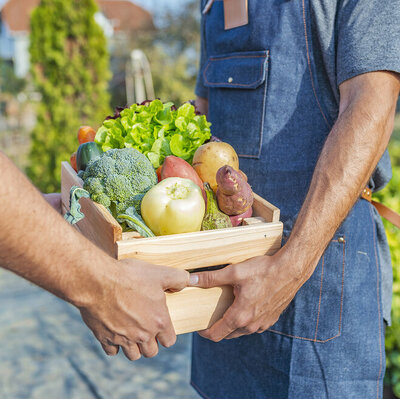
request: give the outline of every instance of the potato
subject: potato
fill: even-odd
[[[203,182],[208,182],[213,190],[216,191],[217,187],[216,176],[217,172],[222,166],[227,165],[231,166],[234,170],[239,170],[239,161],[238,156],[232,146],[224,142],[209,142],[199,147],[195,152],[192,164],[193,167]]]

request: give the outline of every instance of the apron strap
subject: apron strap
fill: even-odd
[[[400,229],[400,214],[399,214],[383,204],[379,202],[372,200],[372,193],[370,188],[366,187],[360,197],[368,201],[373,205],[374,205],[378,212],[379,212],[380,216],[386,219],[395,226]]]
[[[214,2],[214,0],[209,0],[206,4],[202,12],[203,15],[207,14],[211,8]]]

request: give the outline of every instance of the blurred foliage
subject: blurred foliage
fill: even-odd
[[[392,314],[392,325],[387,328],[385,343],[387,358],[387,369],[385,377],[385,383],[392,386],[393,391],[396,396],[400,398],[400,230],[395,227],[385,220],[384,221],[385,227],[391,252],[394,282],[393,287]],[[389,148],[389,152],[391,156],[393,169],[393,178],[385,189],[378,193],[374,194],[374,198],[400,213],[400,197],[399,193],[400,183],[400,114],[396,119],[396,126]]]
[[[196,81],[196,75],[188,73],[189,65],[189,60],[184,54],[180,55],[175,58],[169,56],[164,48],[160,46],[156,46],[148,54],[152,72],[155,92],[155,96],[163,101],[172,101],[178,106],[187,101],[194,98],[194,89]]]
[[[163,17],[163,24],[157,33],[154,43],[153,51],[148,54],[152,70],[155,90],[155,95],[162,100],[171,101],[178,105],[193,98],[199,60],[200,50],[200,6],[198,0],[187,0],[184,6],[177,8],[170,9]]]
[[[24,90],[26,86],[26,80],[19,78],[15,75],[13,66],[11,62],[0,58],[0,91],[3,93],[8,93],[14,95],[16,95]]]
[[[127,43],[116,48],[113,54],[113,70],[116,83],[112,90],[112,107],[127,105],[124,78],[117,79],[117,75],[123,77],[126,63],[133,49],[139,49],[143,51],[149,60],[154,84],[155,97],[165,101],[172,101],[178,106],[194,97],[194,93],[199,59],[200,43],[200,13],[198,0],[187,0],[183,6],[159,10],[159,19],[161,23],[158,29],[154,31],[137,32],[129,37]]]
[[[106,39],[100,26],[95,22],[94,15],[97,10],[97,6],[94,0],[41,0],[40,5],[32,12],[30,41],[31,71],[36,89],[40,94],[42,99],[37,111],[38,122],[32,134],[32,144],[30,154],[30,165],[27,171],[34,184],[43,191],[60,191],[60,168],[62,160],[69,160],[70,156],[78,147],[77,132],[80,125],[87,124],[97,128],[109,112],[109,95],[107,89],[109,74],[109,60],[106,45]]]

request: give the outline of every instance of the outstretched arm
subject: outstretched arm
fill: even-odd
[[[292,300],[297,292],[312,274],[329,241],[356,201],[366,184],[388,144],[393,128],[395,110],[400,88],[400,77],[392,72],[371,72],[349,79],[340,86],[340,109],[339,116],[325,143],[315,169],[309,190],[289,239],[285,246],[272,257],[264,256],[254,258],[240,264],[229,266],[219,271],[197,274],[199,281],[198,286],[207,287],[219,285],[234,285],[235,301],[222,318],[201,334],[205,337],[217,341],[227,337],[232,338],[251,333],[264,331],[277,321],[282,312]]]
[[[89,326],[108,354],[116,354],[120,345],[129,359],[135,360],[141,356],[155,356],[158,351],[157,339],[163,346],[172,346],[176,338],[166,305],[164,291],[168,289],[183,289],[188,281],[188,273],[181,270],[152,265],[139,261],[124,261],[118,262],[104,253],[65,222],[21,172],[0,151],[0,265],[34,283],[78,307],[85,322]]]

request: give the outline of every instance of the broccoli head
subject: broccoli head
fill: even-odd
[[[146,192],[158,182],[156,173],[151,163],[148,158],[137,150],[132,148],[126,148],[124,149],[112,149],[105,152],[103,156],[92,161],[88,165],[82,177],[84,181],[84,188],[89,192],[92,199],[97,202],[103,205],[116,217],[132,205],[140,215],[140,207],[141,201]]]

